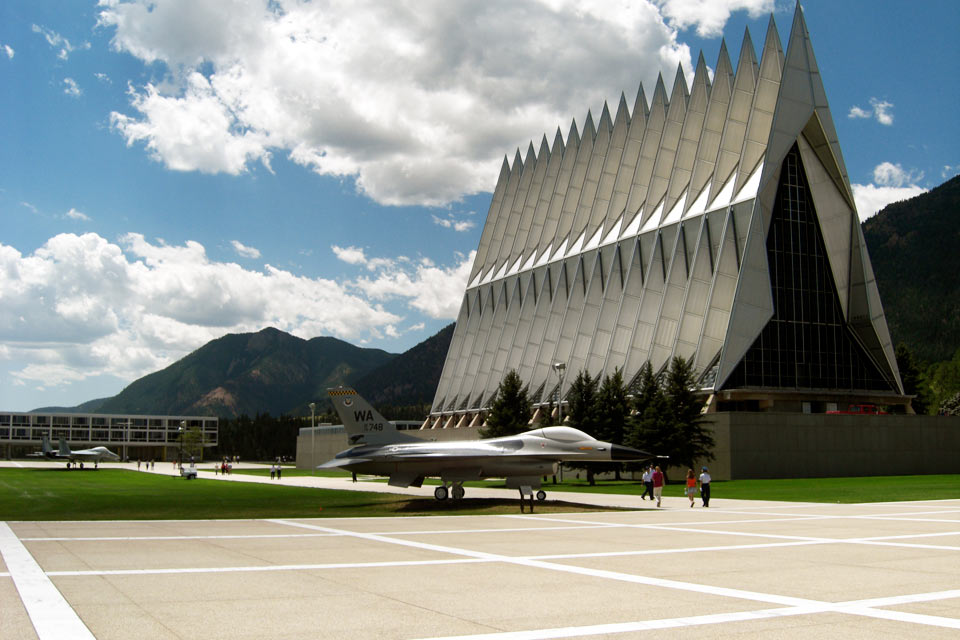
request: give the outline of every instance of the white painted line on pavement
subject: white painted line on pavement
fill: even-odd
[[[21,599],[40,640],[73,640],[94,639],[93,635],[54,585],[6,522],[0,522],[0,552],[18,591]]]

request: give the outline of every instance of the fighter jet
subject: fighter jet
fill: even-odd
[[[83,469],[83,462],[93,462],[98,469],[98,463],[103,460],[118,461],[120,457],[103,446],[99,446],[82,450],[71,450],[64,437],[59,440],[59,451],[53,450],[48,439],[45,435],[42,439],[41,451],[30,455],[35,456],[41,456],[50,459],[66,460],[68,470],[74,462],[79,464],[79,468]]]
[[[537,428],[518,435],[472,441],[438,442],[428,441],[397,430],[395,425],[384,418],[352,389],[339,387],[327,391],[345,427],[351,447],[317,468],[342,468],[353,472],[389,477],[388,485],[402,487],[420,487],[426,477],[439,477],[443,483],[434,490],[436,500],[445,500],[450,494],[455,500],[464,497],[464,481],[504,476],[508,488],[520,489],[521,496],[530,495],[535,488],[538,501],[547,497],[541,487],[541,477],[556,473],[559,463],[579,461],[637,461],[652,458],[651,454],[632,448],[600,441],[577,429],[561,426]]]

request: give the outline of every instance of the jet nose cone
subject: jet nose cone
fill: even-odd
[[[611,460],[616,461],[631,461],[648,459],[654,457],[647,452],[629,447],[615,444],[611,444]]]

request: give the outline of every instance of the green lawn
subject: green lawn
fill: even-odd
[[[313,473],[309,470],[297,469],[293,467],[284,466],[282,469],[282,477],[314,476],[317,477],[350,477],[350,473],[342,470],[330,469],[317,470]],[[269,468],[257,469],[243,468],[245,469],[235,469],[230,473],[235,474],[269,477],[270,473]],[[199,466],[198,470],[208,470]]]
[[[182,478],[114,469],[71,471],[63,469],[0,469],[0,520],[113,520],[259,518],[282,517],[340,517],[453,514],[461,515],[515,513],[519,511],[518,501],[513,499],[495,500],[468,499],[439,503],[431,498],[408,498],[400,495],[353,491],[343,491],[199,479],[188,481]],[[597,511],[597,507],[545,503],[536,505],[537,513],[584,511]]]
[[[724,498],[758,500],[847,503],[922,500],[960,498],[960,475],[924,475],[920,476],[892,476],[792,479],[713,481],[711,489],[711,498]],[[564,482],[555,486],[549,483],[544,485],[544,490],[642,495],[644,487],[640,482],[603,480],[591,488],[585,480],[572,479],[568,470]],[[683,497],[684,484],[674,483],[664,487],[663,496]]]

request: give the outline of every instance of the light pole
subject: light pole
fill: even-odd
[[[563,424],[562,411],[562,390],[566,365],[564,362],[557,362],[552,365],[558,376],[558,391],[557,395],[558,407],[558,424],[562,426]],[[559,470],[560,482],[563,483],[563,467],[562,462],[558,464]],[[556,481],[556,477],[554,477],[554,482]]]
[[[558,408],[558,423],[562,426],[563,422],[562,413],[562,388],[566,364],[563,362],[557,362],[552,365],[554,370],[558,376],[558,390],[557,394]]]
[[[186,423],[185,421],[181,421],[178,431],[179,446],[178,447],[178,468],[182,471],[182,452],[183,436],[185,431]]]
[[[311,471],[311,475],[315,475],[314,449],[315,441],[315,423],[314,425],[316,403],[310,402],[309,406],[311,410],[311,455],[310,459]]]

